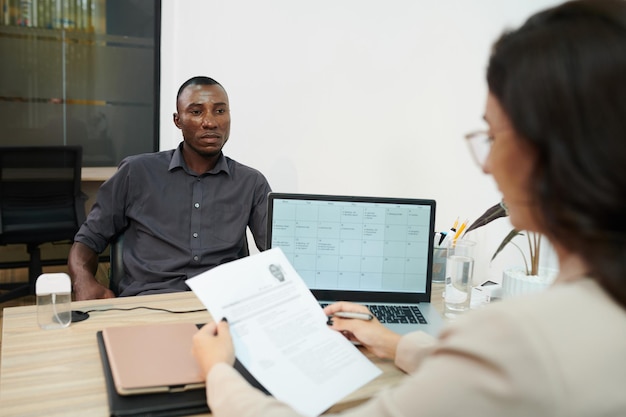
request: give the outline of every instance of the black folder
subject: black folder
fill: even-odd
[[[103,337],[101,331],[97,331],[97,338],[104,374],[109,403],[109,416],[114,417],[174,417],[206,413],[210,412],[207,402],[205,388],[178,392],[155,393],[124,396],[118,394],[114,383]],[[240,362],[236,359],[235,367],[250,384],[265,393],[269,394],[267,390],[254,378]]]

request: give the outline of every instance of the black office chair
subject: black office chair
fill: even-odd
[[[123,252],[124,234],[122,233],[115,237],[110,243],[110,259],[109,282],[109,289],[117,295],[119,294],[119,290],[118,286],[124,277],[125,275],[123,260]]]
[[[125,275],[123,261],[123,253],[124,235],[122,232],[112,240],[110,244],[110,260],[109,283],[109,287],[117,296],[119,293],[119,284]],[[249,248],[246,233],[244,236],[241,248],[237,255],[238,259],[249,256]]]
[[[40,245],[47,242],[72,241],[78,229],[85,219],[85,195],[80,191],[81,179],[82,151],[81,146],[48,146],[44,147],[0,147],[0,245],[15,244],[25,244],[30,257],[29,262],[27,283],[0,283],[0,290],[10,290],[0,296],[0,303],[34,293],[34,283],[42,271]]]

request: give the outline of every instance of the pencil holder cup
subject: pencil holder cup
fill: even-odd
[[[36,281],[37,318],[39,326],[43,329],[54,329],[63,328],[69,326],[71,322],[71,282],[69,276],[64,273],[41,274]]]
[[[433,283],[444,283],[446,274],[447,251],[447,247],[435,247],[433,250],[432,280]]]

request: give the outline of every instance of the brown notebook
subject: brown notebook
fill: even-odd
[[[103,329],[102,334],[116,390],[121,395],[129,395],[162,392],[175,392],[203,388],[204,382],[200,368],[192,354],[192,336],[197,332],[198,328],[194,323],[163,323],[158,324],[111,327]]]

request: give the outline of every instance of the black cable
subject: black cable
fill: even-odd
[[[114,311],[114,310],[121,311],[127,311],[139,309],[145,309],[157,311],[161,311],[176,314],[181,314],[199,312],[206,311],[206,308],[202,309],[193,310],[179,311],[175,311],[162,308],[158,308],[142,306],[126,308],[121,308],[115,307],[103,309],[95,309],[83,311],[83,313],[99,312]]]

